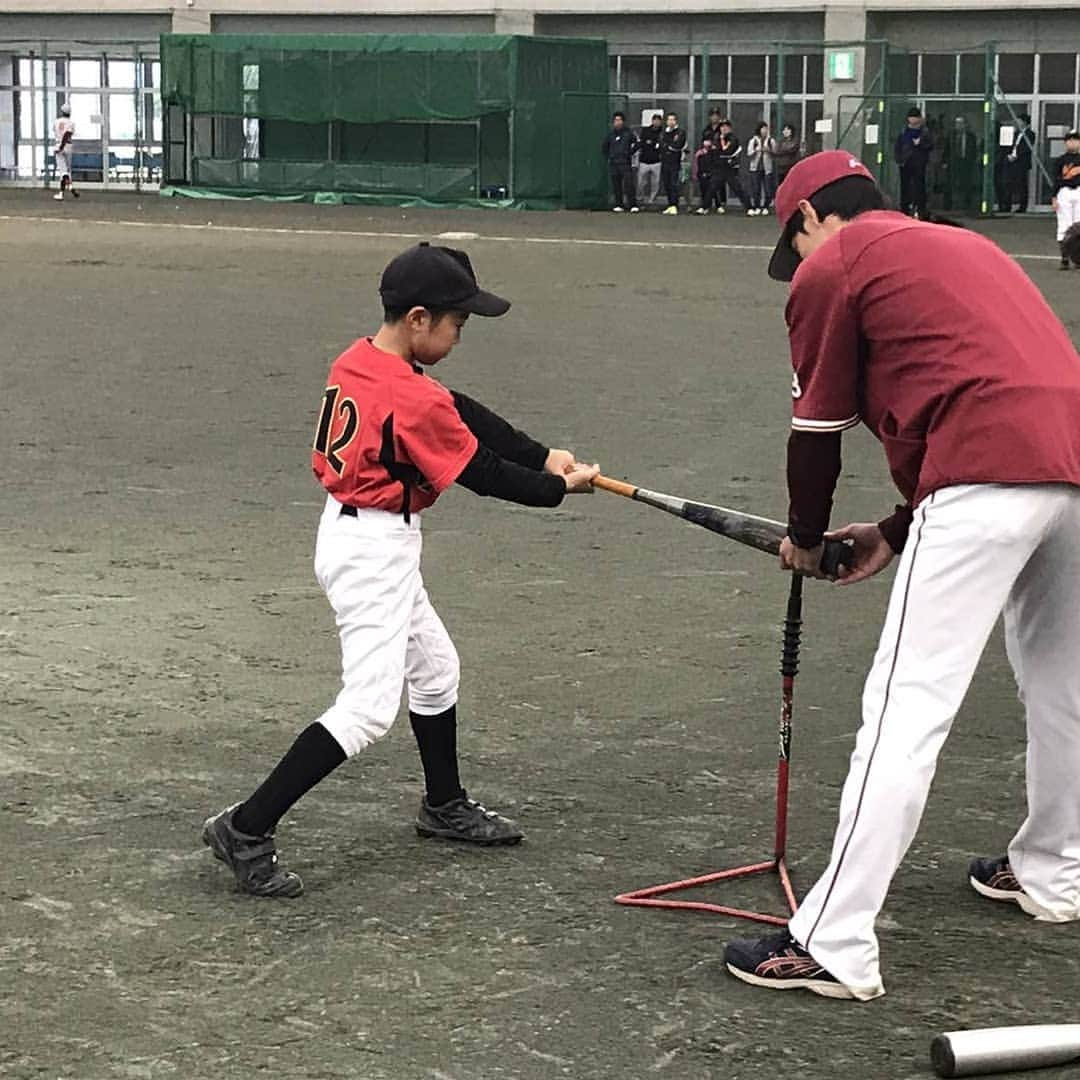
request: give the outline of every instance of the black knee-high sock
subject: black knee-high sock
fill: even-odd
[[[259,787],[237,810],[233,818],[234,827],[244,833],[257,836],[272,833],[280,819],[295,802],[343,762],[347,757],[340,745],[321,723],[315,722],[303,731],[268,777]]]
[[[427,800],[430,805],[439,806],[461,796],[462,792],[458,768],[456,736],[456,705],[441,713],[431,716],[418,714],[410,710],[410,721],[419,749],[425,776]]]

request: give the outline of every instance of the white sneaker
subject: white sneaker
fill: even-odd
[[[620,213],[624,212],[624,207],[620,205],[613,207],[613,212]]]
[[[707,207],[701,206],[696,209],[695,213],[699,215],[704,215],[708,213]]]
[[[63,201],[64,196],[62,192],[59,192],[52,197],[56,201]]]
[[[635,214],[640,212],[640,207],[636,205],[630,208],[630,213]]]
[[[761,216],[768,216],[770,212],[768,208],[766,207],[767,208],[762,208],[760,212]]]
[[[678,209],[675,205],[671,205],[661,212],[665,215],[671,215],[673,216],[678,214]]]
[[[726,213],[726,208],[723,206],[718,206],[716,209],[716,213],[722,215]]]
[[[747,216],[757,216],[759,212],[756,208],[749,208],[747,211]]]

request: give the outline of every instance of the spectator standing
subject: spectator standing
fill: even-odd
[[[59,181],[60,189],[53,197],[56,201],[63,201],[65,191],[69,189],[73,197],[78,198],[80,193],[73,187],[72,172],[73,143],[75,126],[70,117],[70,106],[66,103],[60,107],[59,114],[54,124],[54,134],[55,138],[54,153],[55,171]]]
[[[663,134],[663,116],[659,113],[654,113],[649,126],[641,129],[638,145],[637,205],[648,205],[655,201],[661,189],[661,141]]]
[[[777,188],[782,183],[788,172],[804,155],[804,150],[797,127],[789,123],[783,125],[781,132],[774,154],[775,182]]]
[[[721,125],[726,122],[722,119],[722,114],[718,108],[712,108],[709,113],[707,125],[703,131],[699,143],[699,147],[707,138],[714,146],[718,145],[721,132]]]
[[[1057,239],[1061,252],[1060,270],[1068,270],[1072,267],[1063,242],[1070,228],[1080,223],[1080,131],[1073,130],[1067,133],[1065,140],[1065,153],[1053,163],[1051,175],[1056,188],[1052,206],[1057,216]]]
[[[622,212],[628,209],[635,214],[639,209],[635,197],[632,161],[638,146],[638,142],[633,130],[625,124],[625,114],[620,111],[613,114],[612,129],[605,138],[602,145],[602,151],[608,163],[614,198],[613,211]]]
[[[906,126],[896,140],[895,149],[895,159],[900,171],[900,207],[903,212],[919,219],[925,219],[927,214],[927,194],[926,173],[933,145],[932,138],[924,125],[921,111],[916,106],[908,110]]]
[[[661,181],[668,204],[663,213],[667,215],[678,215],[678,208],[683,154],[686,146],[687,138],[685,130],[679,127],[677,113],[668,113],[665,119],[665,126],[661,136]]]
[[[718,149],[710,139],[704,139],[699,149],[695,152],[691,168],[691,178],[698,183],[700,195],[700,204],[696,212],[701,215],[707,214],[715,203],[717,212],[722,215],[725,211],[719,200],[719,186],[718,177],[722,168]]]
[[[729,189],[739,200],[745,209],[749,209],[749,204],[746,198],[739,174],[742,150],[738,137],[734,134],[730,121],[725,118],[721,120],[719,128],[719,152],[720,166],[718,176],[719,185],[717,189],[718,203],[718,211],[723,212],[727,202]]]
[[[1011,213],[1015,204],[1018,213],[1026,212],[1028,205],[1029,178],[1032,167],[1034,144],[1034,134],[1030,128],[1030,115],[1021,113],[1017,118],[1018,122],[1011,145],[1000,164],[998,194],[999,211]]]
[[[978,189],[978,142],[975,134],[968,125],[965,116],[956,116],[949,136],[945,143],[942,163],[945,171],[944,204],[946,211],[955,209],[971,213],[976,208]]]
[[[748,211],[749,216],[768,215],[775,191],[775,182],[774,168],[777,143],[770,133],[769,123],[762,121],[749,141],[747,146],[748,166],[751,188],[750,207]]]

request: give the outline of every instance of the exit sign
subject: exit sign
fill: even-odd
[[[856,77],[856,55],[854,51],[840,51],[828,53],[828,76],[831,81],[853,81]]]

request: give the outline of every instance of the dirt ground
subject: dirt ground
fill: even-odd
[[[306,879],[303,899],[270,903],[241,896],[198,841],[202,818],[247,793],[337,691],[339,654],[331,614],[310,569],[320,497],[307,454],[329,360],[377,322],[377,271],[413,237],[464,230],[482,281],[515,300],[507,319],[474,322],[438,374],[539,435],[645,485],[781,517],[789,376],[780,287],[763,274],[775,221],[415,211],[181,202],[95,195],[58,206],[38,191],[0,194],[2,373],[0,380],[0,1074],[7,1080],[291,1077],[450,1080],[570,1078],[924,1078],[932,1035],[955,1027],[1075,1020],[1080,981],[1077,927],[1039,925],[974,896],[964,878],[970,856],[1000,852],[1023,814],[1023,724],[1000,640],[995,637],[945,753],[922,829],[896,881],[880,926],[888,997],[864,1006],[757,991],[731,980],[719,961],[724,940],[756,929],[721,917],[617,907],[616,892],[770,855],[779,641],[787,581],[766,558],[645,508],[598,493],[551,512],[519,509],[454,490],[426,518],[425,580],[463,656],[463,773],[472,794],[520,819],[528,840],[517,849],[478,852],[418,839],[411,823],[421,791],[418,757],[406,722],[295,806],[278,832],[284,860]],[[823,869],[889,579],[849,590],[807,586],[802,674],[797,679],[790,848],[797,888]],[[1015,254],[1080,338],[1080,275],[1056,272],[1051,221],[1042,217],[981,225]],[[895,501],[876,443],[852,433],[835,521],[881,515]],[[779,907],[764,878],[710,891],[717,900]]]

